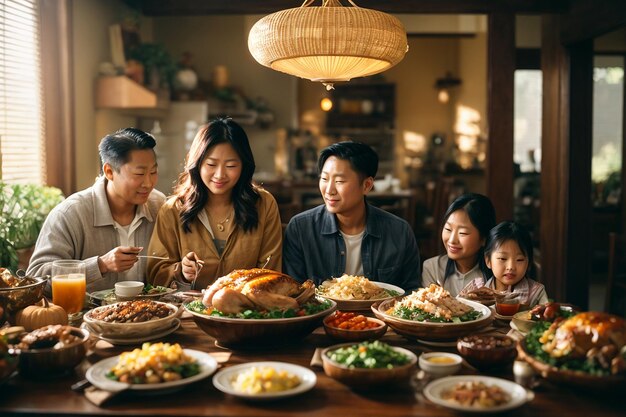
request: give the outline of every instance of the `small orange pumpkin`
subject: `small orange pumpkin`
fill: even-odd
[[[28,331],[31,331],[50,324],[60,324],[65,325],[68,323],[67,314],[63,308],[48,301],[46,297],[43,297],[42,301],[37,304],[29,306],[17,312],[15,317],[17,325],[22,326]]]

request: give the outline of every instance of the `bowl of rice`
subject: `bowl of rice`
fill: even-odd
[[[316,288],[317,295],[333,301],[337,303],[337,308],[341,310],[369,310],[374,303],[396,297],[404,294],[404,290],[397,286],[382,282],[372,281],[362,276],[355,276],[345,274],[338,278],[332,278],[325,281]]]

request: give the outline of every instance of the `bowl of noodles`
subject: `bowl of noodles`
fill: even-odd
[[[404,290],[397,286],[390,284],[381,282],[373,281],[361,276],[354,276],[345,274],[338,278],[333,278],[325,281],[316,288],[317,295],[333,301],[337,303],[337,308],[341,310],[369,310],[374,303],[396,297],[404,294]]]

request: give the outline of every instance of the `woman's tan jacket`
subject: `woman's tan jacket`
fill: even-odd
[[[147,270],[147,281],[153,285],[169,286],[173,280],[185,283],[182,273],[181,259],[188,253],[193,251],[205,263],[193,287],[197,289],[206,288],[218,278],[236,269],[245,269],[264,266],[267,257],[271,255],[267,268],[281,271],[282,262],[282,229],[278,207],[274,198],[268,191],[256,188],[261,198],[257,202],[259,222],[257,228],[246,232],[236,224],[228,237],[222,256],[220,257],[215,246],[206,211],[202,211],[191,224],[191,233],[184,233],[180,217],[180,203],[175,196],[170,197],[160,209],[148,249],[148,254],[168,258],[168,260],[148,259]]]

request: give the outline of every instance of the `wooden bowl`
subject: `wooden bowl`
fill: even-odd
[[[260,344],[267,345],[283,344],[289,341],[300,339],[308,335],[322,324],[322,320],[336,309],[336,303],[330,301],[331,305],[328,309],[312,315],[277,319],[242,319],[207,315],[192,311],[185,306],[185,310],[191,314],[197,326],[211,337],[215,338],[217,343],[222,346],[250,348]]]
[[[458,338],[476,331],[489,325],[492,320],[492,313],[490,308],[479,303],[463,299],[458,300],[484,314],[476,320],[459,323],[442,323],[422,322],[404,319],[386,313],[395,303],[398,299],[391,299],[377,303],[372,306],[372,310],[377,318],[388,324],[396,333],[400,334],[409,339],[420,339],[435,342],[443,342],[454,341]]]
[[[343,341],[350,341],[354,342],[356,341],[373,340],[381,338],[387,332],[387,324],[381,320],[374,318],[366,317],[367,321],[376,323],[380,326],[362,330],[350,330],[342,329],[329,325],[328,322],[332,320],[332,316],[327,316],[323,322],[324,330],[328,336],[336,340]]]
[[[21,350],[19,354],[19,371],[32,377],[63,374],[73,370],[85,357],[87,350],[87,345],[90,335],[88,330],[71,327],[71,334],[79,337],[79,341],[64,347],[58,348],[52,348]]]
[[[515,341],[511,338],[505,335],[479,334],[481,335],[467,335],[458,339],[457,344],[457,350],[466,361],[473,366],[480,369],[484,369],[500,367],[511,365],[517,356],[516,345]]]
[[[414,353],[406,349],[398,347],[391,347],[395,350],[408,356],[410,360],[407,364],[392,368],[378,368],[374,369],[356,368],[349,368],[330,359],[329,353],[339,348],[353,346],[355,343],[345,343],[328,347],[322,351],[321,355],[323,363],[323,368],[327,376],[337,380],[349,386],[356,388],[372,388],[404,383],[408,382],[411,376],[417,362],[417,358]]]
[[[626,375],[597,376],[580,371],[564,370],[559,369],[536,358],[528,352],[525,339],[521,339],[517,344],[518,357],[527,362],[540,375],[547,380],[556,384],[564,384],[586,390],[603,391],[623,390],[626,386]]]

